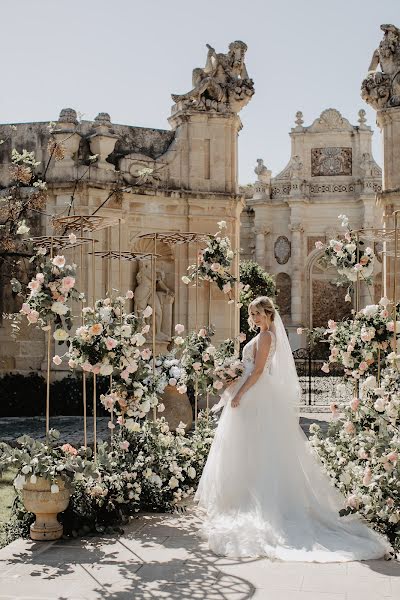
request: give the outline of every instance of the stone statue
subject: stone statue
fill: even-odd
[[[231,43],[227,54],[217,53],[214,48],[207,44],[208,52],[205,68],[197,68],[193,70],[192,79],[193,89],[187,93],[182,95],[173,94],[172,99],[177,103],[183,103],[184,107],[188,106],[202,110],[215,110],[221,112],[239,112],[249,101],[254,93],[254,82],[249,78],[244,61],[244,57],[248,47],[243,41],[236,41]]]
[[[375,109],[380,109],[390,107],[400,106],[400,30],[393,25],[387,24],[382,24],[381,29],[384,33],[384,37],[375,51],[372,58],[368,74],[362,83],[361,92],[362,98]],[[381,71],[376,70],[380,65]]]
[[[172,305],[174,301],[174,295],[164,282],[165,275],[163,271],[157,271],[156,276],[156,289],[154,305],[156,338],[160,340],[170,340],[172,331]],[[141,260],[139,266],[139,270],[136,276],[137,285],[134,294],[134,308],[136,313],[143,311],[148,305],[152,306],[152,285],[151,260]]]
[[[254,170],[254,171],[257,176],[257,181],[261,182],[262,183],[270,183],[271,179],[271,172],[264,164],[264,163],[263,159],[258,158],[257,160],[257,164]]]

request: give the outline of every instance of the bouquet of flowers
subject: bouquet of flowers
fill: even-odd
[[[186,391],[187,374],[180,361],[176,356],[177,349],[175,348],[173,351],[165,355],[159,355],[156,359],[156,368],[158,380],[162,380],[165,381],[165,385],[176,387],[178,392],[185,393],[183,389]],[[182,389],[181,386],[184,386]]]
[[[94,475],[95,471],[93,462],[89,460],[91,451],[87,448],[76,449],[68,443],[61,446],[55,446],[60,434],[57,430],[49,430],[49,442],[42,442],[25,435],[17,440],[18,445],[15,449],[3,443],[0,450],[0,465],[17,470],[17,474],[14,480],[15,489],[22,489],[29,478],[30,483],[36,483],[38,476],[51,481],[51,493],[58,493],[59,487],[57,483],[60,479],[71,486],[82,476]]]
[[[68,265],[63,255],[57,255],[46,263],[42,262],[36,269],[36,274],[28,284],[29,293],[21,308],[19,318],[25,316],[29,324],[34,324],[42,329],[47,330],[52,322],[56,326],[53,336],[56,341],[63,342],[69,338],[68,330],[72,328],[72,320],[70,312],[70,308],[67,304],[69,300],[83,300],[84,298],[75,287],[76,264]],[[40,249],[39,255],[45,253],[46,249]]]
[[[350,229],[348,219],[345,214],[337,217],[342,220],[342,226],[348,230],[344,233],[344,239],[340,240],[332,239],[327,246],[322,242],[318,240],[315,244],[316,248],[321,250],[324,249],[324,254],[320,261],[326,265],[333,264],[337,269],[341,279],[338,284],[350,281],[355,282],[359,276],[370,285],[371,277],[374,267],[374,252],[370,247],[366,247],[363,241],[357,238],[356,234]],[[345,298],[350,300],[349,293]]]
[[[382,298],[377,305],[369,305],[354,315],[354,318],[337,323],[331,319],[328,323],[328,327],[326,331],[330,345],[330,354],[328,362],[322,366],[322,371],[329,373],[329,363],[338,363],[343,365],[345,369],[345,376],[351,379],[356,379],[369,374],[377,374],[379,353],[381,366],[383,367],[392,348],[393,340],[394,322],[387,308],[389,303],[388,298]],[[397,320],[397,330],[400,334],[400,322]]]
[[[216,348],[211,342],[211,338],[214,334],[214,329],[211,327],[203,327],[198,331],[194,331],[184,338],[177,336],[174,338],[174,342],[180,349],[181,354],[180,363],[184,371],[183,375],[180,379],[180,385],[181,393],[185,393],[188,384],[196,388],[201,392],[206,392],[213,384],[216,389],[221,389],[223,385],[218,382],[214,384],[214,380],[213,373],[215,364],[214,359]]]
[[[70,367],[75,369],[78,365],[85,371],[106,376],[118,374],[126,381],[138,368],[138,359],[149,361],[152,352],[147,348],[140,350],[146,341],[145,335],[151,327],[144,321],[153,313],[151,307],[146,308],[142,316],[138,317],[132,313],[126,314],[124,307],[126,299],[131,297],[132,292],[128,292],[125,298],[120,296],[114,299],[110,298],[101,299],[96,301],[94,308],[88,307],[83,308],[85,324],[77,329],[75,334],[68,342],[69,347],[68,354]]]
[[[232,250],[229,237],[223,235],[223,230],[228,227],[225,221],[218,222],[219,229],[214,236],[209,236],[206,248],[202,249],[199,253],[198,260],[198,265],[192,265],[188,267],[188,275],[182,276],[182,281],[186,284],[196,280],[196,276],[200,280],[214,281],[223,292],[228,295],[229,301],[233,303],[232,294],[232,287],[237,280],[229,271],[232,265],[234,254]]]
[[[214,375],[217,381],[221,381],[224,386],[229,385],[238,379],[243,374],[244,368],[242,363],[240,360],[235,348],[235,341],[232,339],[227,339],[220,344],[215,354],[214,369]],[[239,334],[239,341],[243,341],[245,334]]]

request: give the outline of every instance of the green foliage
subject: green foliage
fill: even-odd
[[[240,281],[244,287],[241,292],[240,299],[242,306],[240,310],[240,328],[241,332],[245,333],[248,341],[256,334],[250,331],[247,320],[248,318],[248,306],[250,302],[259,296],[267,296],[274,299],[276,292],[276,284],[274,278],[262,269],[262,267],[255,261],[248,260],[240,262]]]

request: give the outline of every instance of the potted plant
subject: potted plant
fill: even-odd
[[[26,510],[36,515],[36,521],[31,525],[30,533],[32,540],[52,540],[59,539],[63,533],[63,526],[57,520],[58,513],[62,512],[67,508],[74,483],[84,475],[95,474],[94,462],[90,461],[90,449],[84,448],[76,449],[68,443],[58,447],[56,443],[59,438],[59,432],[55,430],[50,430],[48,439],[43,442],[24,435],[18,439],[18,447],[12,448],[3,444],[0,460],[3,466],[17,469],[17,474],[14,480],[14,485],[16,489],[21,491],[22,497]]]

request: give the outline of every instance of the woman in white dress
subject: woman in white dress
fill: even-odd
[[[201,530],[212,551],[219,555],[234,557],[251,557],[262,556],[285,561],[330,562],[377,559],[390,552],[391,547],[384,537],[372,530],[357,516],[340,517],[338,512],[343,506],[343,498],[333,486],[312,453],[307,440],[298,423],[297,407],[301,391],[291,350],[282,321],[269,297],[259,297],[249,305],[249,324],[261,331],[243,349],[244,374],[224,392],[218,406],[224,406],[207,462],[204,469],[195,498],[206,513]]]

